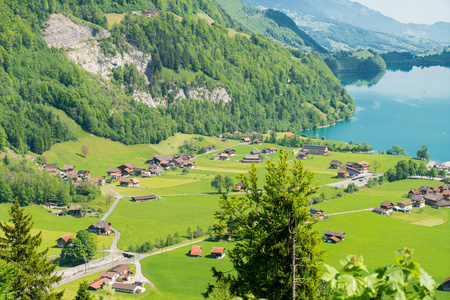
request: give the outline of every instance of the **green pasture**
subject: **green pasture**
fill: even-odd
[[[42,207],[38,205],[33,205],[25,207],[25,213],[31,213],[34,224],[32,231],[32,234],[37,234],[38,232],[42,232],[42,243],[40,249],[49,248],[48,255],[60,254],[61,248],[56,248],[56,240],[60,237],[70,233],[74,235],[80,230],[84,229],[98,221],[98,219],[92,218],[75,218],[71,216],[59,217],[55,216],[48,212]],[[113,238],[108,236],[99,236],[97,241],[98,249],[102,249],[104,243],[107,250],[110,248]],[[8,213],[10,206],[9,204],[0,204],[0,220],[8,222],[10,217],[9,217]]]
[[[169,234],[173,235],[177,231],[182,237],[186,238],[188,226],[193,230],[200,226],[204,232],[214,223],[214,213],[218,208],[219,195],[212,195],[210,196],[189,196],[163,197],[162,199],[145,202],[134,202],[129,198],[125,198],[121,199],[116,208],[107,220],[116,229],[121,233],[121,237],[118,247],[125,250],[130,245],[141,244],[146,241],[154,243],[156,239],[166,239]]]
[[[125,14],[107,13],[109,14],[105,14],[108,24],[110,27],[114,24],[122,23],[120,22],[125,18]]]
[[[348,214],[330,216],[328,220],[323,220],[315,226],[321,233],[325,230],[335,230],[345,232],[345,239],[342,243],[336,244],[324,243],[326,263],[337,268],[341,266],[339,262],[348,255],[362,255],[368,268],[373,271],[376,267],[394,263],[394,252],[404,247],[415,249],[415,259],[435,280],[438,285],[449,276],[450,262],[447,258],[450,251],[450,221],[433,227],[412,224],[395,218],[378,215],[372,212],[359,212]],[[440,210],[429,211],[442,215]],[[449,210],[445,213],[448,219]],[[440,296],[446,293],[439,293]],[[440,297],[438,299],[445,299]]]
[[[191,247],[189,245],[160,255],[151,256],[140,261],[144,275],[152,281],[161,293],[160,295],[152,293],[145,299],[202,299],[201,293],[206,291],[207,284],[215,282],[210,268],[215,267],[221,271],[232,271],[232,266],[227,256],[222,259],[213,259],[208,256],[213,247],[225,247],[226,251],[233,248],[233,244],[225,241],[218,242],[206,241],[194,244],[202,246],[203,257],[193,257],[187,256]]]
[[[362,191],[351,194],[314,205],[314,207],[324,210],[325,214],[365,209],[379,206],[382,201],[388,201],[396,203],[406,200],[401,197],[408,193],[411,188],[417,188],[423,185],[436,185],[437,182],[419,179],[409,179],[390,183],[370,189],[366,189]],[[321,188],[317,193],[321,194]]]
[[[391,213],[391,217],[402,221],[417,225],[430,226],[434,226],[439,225],[445,223],[448,219],[448,213],[450,210],[446,209],[442,209],[438,210],[429,206],[426,206],[422,208],[413,208],[412,213],[394,212]]]
[[[185,70],[179,70],[178,72],[164,67],[163,68],[161,72],[161,78],[165,80],[184,81],[186,81],[186,83],[190,83],[195,80],[196,76],[200,76],[204,73],[201,71],[196,72]]]

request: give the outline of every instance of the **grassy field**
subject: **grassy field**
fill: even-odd
[[[148,202],[133,202],[127,198],[122,199],[112,214],[107,220],[122,234],[118,247],[122,249],[127,249],[128,245],[132,245],[141,244],[146,241],[153,243],[161,237],[165,240],[169,233],[172,235],[177,232],[182,236],[186,236],[188,227],[194,230],[199,226],[206,232],[209,226],[214,224],[214,218],[213,214],[218,208],[218,195],[210,196],[163,197],[162,199]]]
[[[152,292],[146,299],[202,299],[201,293],[206,291],[207,283],[214,283],[214,279],[211,272],[213,266],[222,271],[229,271],[233,268],[226,255],[224,259],[213,259],[208,256],[213,247],[225,247],[227,251],[233,247],[233,243],[223,241],[219,242],[204,241],[196,244],[202,246],[203,257],[196,258],[188,256],[190,246],[183,247],[173,251],[167,252],[161,255],[152,256],[142,260],[141,263],[144,275],[152,281],[157,287],[161,294],[160,296]]]
[[[118,24],[119,23],[124,19],[125,15],[126,14],[107,13],[109,14],[105,14],[105,15],[107,19],[108,24],[110,27],[114,24]]]
[[[386,217],[370,212],[360,212],[349,214],[332,216],[327,220],[320,221],[316,226],[321,233],[325,230],[336,230],[346,232],[345,241],[339,244],[323,244],[326,251],[326,263],[335,267],[340,268],[339,261],[350,254],[363,255],[365,264],[372,270],[378,266],[394,263],[394,252],[404,247],[415,249],[415,259],[435,280],[439,284],[450,275],[450,260],[446,258],[450,252],[450,222],[431,227],[412,224],[392,217]],[[439,299],[444,299],[445,293],[439,293]],[[442,214],[443,212],[434,209],[434,213]],[[443,213],[448,217],[449,209]]]

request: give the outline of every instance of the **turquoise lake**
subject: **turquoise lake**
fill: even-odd
[[[424,68],[414,67],[409,70],[388,70],[382,73],[370,74],[344,74],[339,76],[342,84],[354,99],[357,107],[351,120],[339,122],[334,126],[303,132],[309,135],[318,135],[330,140],[365,142],[373,146],[375,154],[380,149],[385,150],[396,144],[404,148],[409,156],[414,156],[422,144],[427,145],[432,160],[439,162],[450,161],[450,69],[443,67],[432,67]]]

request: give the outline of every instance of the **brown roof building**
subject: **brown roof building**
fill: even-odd
[[[57,247],[59,248],[63,248],[70,238],[74,238],[76,237],[71,234],[66,234],[68,235],[65,235],[61,237],[57,240]]]

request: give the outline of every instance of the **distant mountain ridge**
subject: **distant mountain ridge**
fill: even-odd
[[[445,43],[450,38],[446,37],[447,23],[438,23],[434,25],[403,24],[383,15],[360,4],[345,0],[243,0],[247,3],[252,5],[280,10],[293,19],[300,28],[305,31],[320,44],[329,50],[351,50],[369,47],[382,52],[395,51],[406,51],[417,52],[442,47],[437,41]]]

